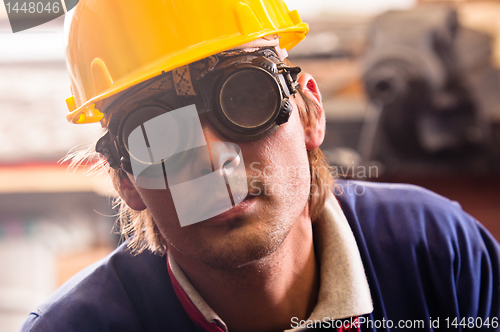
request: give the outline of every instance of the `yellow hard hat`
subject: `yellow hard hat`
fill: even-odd
[[[73,96],[66,100],[70,112],[66,118],[72,123],[88,123],[101,121],[103,113],[98,110],[104,100],[130,87],[162,73],[269,35],[278,34],[280,47],[289,50],[303,39],[308,31],[308,25],[302,22],[297,11],[289,11],[282,0],[149,0],[145,1],[131,0],[80,0],[68,21],[66,54]]]

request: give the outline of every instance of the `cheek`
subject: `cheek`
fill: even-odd
[[[305,136],[303,127],[296,106],[294,106],[294,110],[290,117],[289,121],[283,125],[277,132],[273,144],[275,148],[273,152],[273,159],[275,163],[280,162],[284,165],[298,167],[304,167],[308,170],[307,150],[305,144]]]
[[[152,190],[139,188],[138,191],[140,195],[147,207],[156,224],[157,223],[164,236],[166,228],[180,228],[180,224],[177,215],[172,197],[169,190]]]
[[[298,141],[291,137],[290,142],[284,152],[279,157],[275,155],[274,162],[277,168],[283,172],[281,180],[291,186],[292,186],[294,191],[302,191],[309,188],[310,177],[309,166],[307,155],[307,152],[303,144],[303,141]]]
[[[288,196],[293,192],[298,199],[303,200],[309,194],[310,180],[310,173],[306,147],[305,146],[304,131],[297,109],[295,109],[288,122],[282,125],[280,129],[270,136],[260,141],[259,154],[257,158],[260,174],[267,185],[268,192],[276,196]],[[284,198],[280,199],[289,199],[289,197]]]

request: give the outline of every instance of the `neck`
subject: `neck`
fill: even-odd
[[[187,277],[202,297],[210,306],[226,323],[229,331],[281,331],[291,328],[291,318],[307,319],[311,313],[316,303],[319,286],[319,272],[315,257],[312,234],[312,224],[308,215],[303,214],[296,223],[278,250],[258,261],[252,262],[235,270],[225,271],[217,270],[183,255],[173,247],[169,247],[175,260],[183,270]]]

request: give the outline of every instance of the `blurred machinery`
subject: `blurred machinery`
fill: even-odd
[[[456,10],[450,6],[422,5],[410,11],[390,11],[377,17],[368,29],[368,44],[364,61],[363,80],[369,99],[369,111],[360,133],[358,149],[365,163],[374,160],[381,161],[387,171],[405,164],[435,167],[437,163],[443,168],[462,168],[469,171],[494,169],[494,161],[498,154],[495,143],[497,139],[492,131],[492,124],[499,114],[500,78],[491,61],[492,45],[490,35],[463,27],[459,23]]]

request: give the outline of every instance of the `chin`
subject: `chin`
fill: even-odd
[[[277,251],[286,238],[289,232],[285,227],[280,227],[275,229],[271,229],[254,224],[254,228],[250,227],[245,227],[235,230],[220,241],[213,243],[208,243],[205,241],[204,245],[198,246],[193,258],[217,270],[227,271],[240,269],[251,264],[262,260]]]

